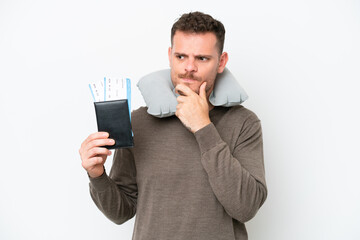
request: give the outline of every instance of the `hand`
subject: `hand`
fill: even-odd
[[[187,86],[179,83],[176,87],[176,91],[181,95],[177,99],[178,103],[177,108],[175,114],[181,121],[184,125],[186,127],[193,133],[204,127],[210,123],[209,112],[209,105],[207,99],[205,88],[206,86],[206,81],[200,86],[199,95],[193,91]]]
[[[79,152],[81,157],[82,163],[83,168],[88,172],[89,176],[93,178],[98,177],[102,175],[104,171],[104,167],[103,167],[107,157],[111,155],[111,151],[105,148],[100,146],[110,145],[114,145],[115,143],[114,139],[109,139],[109,134],[106,132],[97,132],[88,136],[81,145]]]

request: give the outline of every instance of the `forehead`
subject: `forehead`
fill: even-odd
[[[172,47],[175,52],[189,53],[198,54],[213,54],[217,52],[217,41],[216,36],[215,34],[211,32],[201,33],[189,33],[180,31],[176,31],[176,32],[173,38],[173,45]]]

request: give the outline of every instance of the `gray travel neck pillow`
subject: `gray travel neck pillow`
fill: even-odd
[[[148,108],[147,112],[152,115],[159,118],[168,117],[174,115],[176,111],[177,102],[176,98],[179,95],[175,93],[175,88],[171,80],[170,69],[166,69],[154,72],[153,72],[141,78],[137,84],[138,87],[143,97]],[[246,100],[249,97],[229,70],[226,67],[223,73],[217,75],[214,89],[209,98],[210,103],[215,106],[220,106],[229,107],[240,104]]]

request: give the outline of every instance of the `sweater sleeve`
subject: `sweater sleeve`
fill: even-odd
[[[265,180],[262,134],[260,121],[258,120],[244,126],[239,133],[235,145],[231,151],[229,145],[223,141],[213,123],[211,123],[195,133],[195,136],[200,148],[201,154],[201,162],[208,175],[209,181],[215,195],[226,211],[231,217],[243,223],[253,218],[258,210],[264,202],[267,196],[267,190]]]
[[[133,159],[133,155],[130,149],[116,149],[114,154],[112,166],[109,177],[105,171],[104,174],[96,178],[90,178],[90,193],[93,200],[96,205],[103,214],[112,221],[117,224],[121,224],[132,218],[136,214],[137,195],[136,172],[135,164]]]

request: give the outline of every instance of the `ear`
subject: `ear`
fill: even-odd
[[[221,56],[220,57],[219,66],[217,71],[218,73],[222,73],[224,70],[228,61],[228,56],[227,52],[223,52]]]
[[[172,50],[170,46],[168,49],[169,66],[171,67],[171,54]]]

